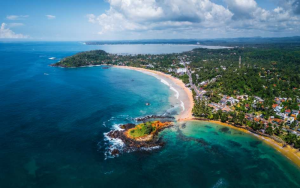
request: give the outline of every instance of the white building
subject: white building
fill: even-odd
[[[182,73],[186,73],[187,71],[187,69],[185,68],[178,68],[177,71],[178,74]]]

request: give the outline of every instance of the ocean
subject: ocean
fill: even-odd
[[[187,51],[192,50],[193,46],[166,45],[164,46],[142,45],[137,49],[129,45],[124,48],[112,45],[102,46],[88,46],[78,42],[15,42],[0,44],[0,187],[7,188],[16,187],[33,188],[82,187],[86,188],[101,187],[241,187],[300,187],[300,169],[284,156],[271,147],[251,135],[216,124],[204,122],[194,122],[178,123],[173,127],[165,130],[159,135],[166,144],[164,147],[150,150],[123,153],[117,157],[111,156],[108,151],[109,146],[122,148],[122,143],[117,141],[111,142],[104,135],[121,124],[134,122],[134,118],[153,114],[160,115],[167,113],[176,114],[181,107],[174,107],[170,100],[170,96],[174,96],[174,92],[167,85],[157,78],[136,71],[116,68],[104,69],[98,67],[74,68],[68,69],[47,66],[65,57],[79,52],[95,49],[102,49],[112,53],[150,53],[154,54]],[[150,102],[150,106],[144,105]]]

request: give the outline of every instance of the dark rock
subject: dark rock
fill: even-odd
[[[135,127],[135,124],[123,124],[125,125],[121,125],[120,128],[126,130],[130,129]]]
[[[120,151],[118,149],[114,149],[111,151],[111,155],[115,156],[120,154]]]
[[[159,120],[164,119],[176,119],[172,116],[166,116],[152,115],[148,115],[148,116],[137,118],[134,119],[139,122],[140,121],[145,121],[151,119],[161,119]]]
[[[136,126],[135,124],[127,124],[119,126],[124,130],[114,130],[109,132],[108,135],[110,138],[117,139],[117,138],[122,140],[124,142],[125,146],[123,150],[126,152],[129,151],[137,150],[141,150],[144,148],[150,148],[158,146],[162,146],[165,144],[157,137],[158,132],[154,135],[152,140],[148,141],[137,141],[133,139],[129,138],[124,134],[127,130],[132,128]],[[115,149],[111,151],[111,154],[114,155],[114,154],[118,155],[120,152],[121,151]],[[173,126],[171,123],[170,125],[163,128],[158,131],[162,131],[165,128],[172,126]]]
[[[225,133],[229,133],[230,132],[228,127],[224,127],[218,130],[222,131],[221,132]]]

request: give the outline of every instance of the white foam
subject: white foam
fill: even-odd
[[[143,147],[139,149],[146,151],[149,151],[161,148],[161,146],[156,146],[152,147],[147,147],[149,148]]]
[[[119,126],[122,124],[115,124],[112,126],[114,130],[118,130],[119,131],[123,129]]]
[[[105,153],[104,152],[105,157],[105,161],[108,158],[115,158],[113,157],[115,156],[111,155],[111,151],[115,150],[113,149],[119,149],[117,150],[122,151],[122,149],[125,145],[125,144],[121,139],[117,138],[112,138],[108,136],[108,133],[104,133],[104,140],[109,142],[109,147],[107,147]]]
[[[106,150],[104,154],[105,156],[105,161],[108,158],[113,158],[116,156],[111,155],[111,151],[115,150],[113,149],[119,149],[117,150],[122,151],[124,146],[125,146],[125,144],[121,139],[117,138],[112,138],[108,136],[108,133],[104,133],[104,140],[108,142],[109,142],[109,146],[106,149]],[[120,124],[115,124],[112,126],[113,130],[123,130],[120,128]]]
[[[162,79],[161,78],[161,82],[168,86],[170,86],[170,85],[166,80]]]
[[[174,91],[175,92],[175,96],[178,100],[179,98],[179,93],[176,89],[171,86],[170,85],[170,89]]]
[[[182,109],[184,109],[182,111],[186,110],[185,109],[184,102],[180,100]]]
[[[179,92],[173,87],[171,87],[173,86],[169,84],[166,80],[162,79],[161,78],[161,82],[168,86],[169,86],[170,89],[175,92],[175,96],[178,100],[179,98]]]

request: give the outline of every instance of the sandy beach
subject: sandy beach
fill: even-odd
[[[159,79],[164,79],[171,85],[169,86],[175,88],[178,93],[179,93],[178,100],[183,102],[184,104],[184,108],[179,114],[177,117],[177,121],[202,121],[200,120],[194,120],[192,114],[192,110],[194,103],[193,97],[192,95],[192,91],[188,88],[185,85],[182,81],[170,75],[157,71],[141,68],[132,67],[124,66],[116,66],[114,67],[139,71],[149,75],[151,75]],[[220,125],[229,127],[243,132],[249,134],[253,135],[267,144],[274,148],[279,152],[285,156],[299,167],[300,167],[300,152],[290,146],[283,147],[283,145],[270,138],[258,135],[251,132],[245,129],[236,127],[226,123],[224,123],[217,121],[209,121],[207,122],[215,123]]]
[[[169,86],[171,90],[173,90],[176,98],[180,104],[182,108],[181,112],[176,117],[177,121],[185,121],[193,118],[192,114],[192,110],[194,105],[194,102],[192,92],[189,88],[187,88],[183,82],[179,79],[167,74],[157,71],[141,68],[125,66],[115,66],[113,67],[128,69],[142,72],[149,75],[153,76],[159,79],[165,84]]]
[[[295,149],[288,145],[289,146],[283,147],[283,143],[279,143],[274,140],[270,138],[255,134],[245,129],[236,127],[226,123],[224,123],[217,121],[206,121],[208,122],[218,124],[224,126],[230,127],[230,128],[238,130],[248,134],[250,134],[265,142],[265,143],[274,148],[283,155],[285,156],[295,164],[299,167],[300,167],[300,152],[296,149]],[[192,121],[202,121],[200,120],[189,120]]]

